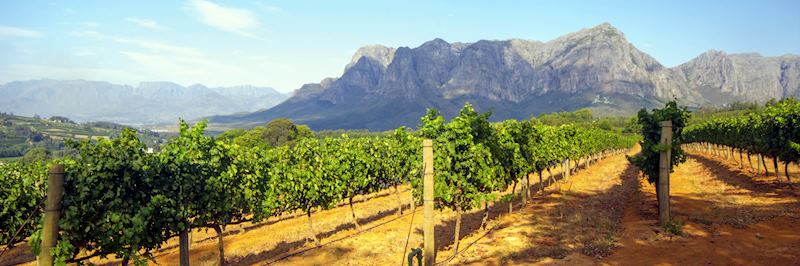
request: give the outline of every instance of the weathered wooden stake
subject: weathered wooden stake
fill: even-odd
[[[666,147],[665,151],[660,151],[658,187],[657,194],[659,206],[659,225],[664,226],[670,223],[670,208],[669,185],[670,166],[672,138],[672,122],[668,120],[661,122],[661,136],[660,143]]]
[[[64,165],[60,164],[56,164],[49,167],[48,187],[47,192],[44,219],[44,223],[42,239],[38,262],[40,266],[44,265],[49,266],[53,265],[54,259],[51,254],[51,251],[55,246],[57,242],[58,230],[58,221],[60,217],[61,207],[61,201],[63,196],[64,172]]]
[[[521,206],[526,206],[526,203],[528,199],[528,181],[527,177],[523,178],[522,178],[521,182],[523,183],[521,189],[521,195],[520,193],[521,199]]]
[[[185,229],[180,232],[179,237],[179,261],[180,261],[179,265],[182,266],[190,266],[189,247],[190,242],[189,235],[189,230]]]
[[[434,221],[434,184],[433,153],[433,141],[430,139],[423,139],[423,146],[423,199],[424,223],[423,227],[424,239],[424,251],[423,258],[426,266],[432,266],[435,264],[435,260]]]

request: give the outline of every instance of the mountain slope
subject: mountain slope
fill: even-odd
[[[655,107],[667,99],[676,98],[683,104],[693,106],[728,103],[741,100],[754,101],[797,96],[800,90],[800,56],[764,57],[750,54],[732,55],[712,51],[680,66],[669,69],[627,41],[623,33],[609,24],[603,24],[546,42],[522,40],[490,41],[483,40],[473,43],[450,43],[437,38],[414,48],[392,48],[375,45],[363,47],[357,51],[341,76],[302,86],[286,101],[270,109],[247,114],[211,117],[211,123],[249,127],[279,117],[287,117],[316,129],[331,129],[338,128],[384,130],[403,125],[415,126],[427,108],[437,108],[447,117],[455,116],[465,101],[471,101],[478,110],[494,110],[493,120],[512,118],[523,119],[539,113],[590,108],[602,114],[631,114],[643,107]]]
[[[777,57],[764,57],[754,53],[742,54],[728,54],[724,52],[712,50],[702,54],[694,59],[675,68],[685,75],[688,86],[703,92],[707,99],[713,102],[729,102],[733,100],[748,101],[758,100],[763,101],[774,98],[776,99],[800,96],[800,56],[789,55]]]
[[[59,81],[55,80],[32,80],[11,82],[0,86],[0,111],[13,112],[20,115],[31,116],[35,114],[46,117],[54,115],[64,116],[80,121],[110,121],[128,124],[144,124],[175,123],[179,117],[190,120],[213,115],[243,112],[252,112],[269,108],[289,97],[270,88],[248,86],[209,88],[199,84],[186,87],[170,82],[144,82],[135,87],[96,81],[76,80]]]

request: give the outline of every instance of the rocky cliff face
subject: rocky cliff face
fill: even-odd
[[[763,57],[753,54],[729,55],[722,52],[710,51],[689,62],[674,68],[667,68],[628,42],[623,33],[609,24],[604,24],[569,34],[548,42],[513,39],[504,41],[480,41],[473,43],[450,43],[437,38],[414,48],[402,47],[395,49],[382,46],[369,46],[359,49],[341,77],[303,86],[286,102],[266,111],[236,117],[216,117],[214,121],[228,123],[258,123],[277,117],[288,117],[316,128],[354,128],[387,129],[402,125],[413,126],[426,108],[438,108],[447,116],[452,116],[465,101],[472,101],[478,109],[495,111],[494,119],[524,118],[543,112],[570,110],[587,107],[614,114],[630,114],[643,107],[652,107],[667,99],[675,98],[685,105],[723,104],[739,100],[764,100],[798,95],[800,80],[799,56]],[[377,113],[387,115],[377,118],[368,118]]]
[[[694,59],[677,67],[685,76],[688,87],[703,92],[708,96],[705,100],[709,103],[729,102],[733,100],[752,101],[765,101],[769,99],[778,99],[787,97],[798,96],[798,82],[800,82],[800,73],[798,73],[798,65],[800,65],[800,56],[763,57],[757,54],[728,54],[724,52],[712,50],[702,54]]]
[[[349,70],[351,66],[357,63],[362,57],[373,60],[380,64],[385,68],[393,61],[394,55],[397,49],[383,46],[381,45],[369,45],[358,49],[353,56],[350,63],[345,67],[345,73]]]

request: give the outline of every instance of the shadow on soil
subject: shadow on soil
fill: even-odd
[[[537,233],[522,232],[521,236],[529,240],[528,248],[522,251],[514,252],[498,258],[479,259],[465,262],[470,264],[507,265],[531,263],[549,257],[560,259],[575,251],[592,256],[598,255],[603,256],[611,253],[614,246],[614,236],[620,229],[620,223],[626,203],[632,192],[638,191],[637,169],[629,165],[619,176],[610,178],[620,178],[624,181],[603,192],[595,194],[569,192],[569,179],[565,183],[561,174],[554,175],[555,184],[549,184],[548,180],[544,179],[546,189],[544,195],[536,189],[540,188],[538,182],[531,185],[537,195],[532,198],[522,214],[527,220],[522,224],[499,224],[498,229],[516,226],[527,226],[540,227]],[[453,244],[454,222],[452,218],[436,228],[437,239],[436,244],[439,253],[436,260],[443,260],[451,255],[452,251],[443,249]],[[463,216],[461,236],[479,231],[483,212],[478,212]],[[490,219],[508,212],[508,203],[496,203],[490,207]],[[458,249],[462,249],[470,243],[461,242]],[[554,188],[561,185],[561,192]],[[531,180],[538,179],[538,176],[533,176]],[[514,206],[515,210],[521,206]]]
[[[682,265],[686,264],[705,265],[755,264],[764,265],[790,265],[800,262],[800,257],[796,251],[800,248],[800,233],[788,234],[784,233],[800,220],[799,210],[800,204],[791,198],[796,197],[785,184],[772,181],[757,180],[744,173],[738,166],[724,163],[703,155],[688,154],[690,160],[695,160],[713,177],[698,184],[705,189],[713,187],[718,180],[737,189],[712,192],[683,193],[671,196],[673,220],[682,221],[693,228],[694,233],[674,242],[660,239],[654,231],[659,229],[657,225],[657,202],[652,192],[646,193],[640,191],[636,194],[639,198],[632,201],[640,220],[652,221],[649,225],[653,230],[640,230],[641,235],[635,235],[636,241],[629,241],[622,253],[603,260],[604,264],[616,265],[637,264]],[[776,203],[754,202],[746,201],[753,198],[770,199],[785,199]],[[764,245],[777,245],[787,252],[763,252],[775,249]],[[772,220],[782,216],[789,222],[760,222]],[[760,232],[767,236],[757,237],[756,232]]]
[[[672,200],[675,207],[673,211],[676,217],[705,225],[718,224],[725,224],[737,228],[744,228],[752,224],[777,217],[788,216],[797,218],[798,214],[796,210],[800,209],[800,202],[795,200],[798,196],[784,183],[755,179],[750,175],[744,173],[737,166],[733,166],[702,155],[688,154],[689,158],[697,161],[707,170],[712,173],[713,181],[720,181],[737,189],[735,190],[723,190],[716,193],[693,193],[680,197],[673,196]],[[760,199],[781,201],[778,203],[767,203],[755,201],[748,201],[748,199]]]
[[[446,247],[451,246],[454,242],[455,225],[456,221],[454,217],[441,224],[435,225],[435,246],[438,254],[437,257],[440,260],[449,256],[450,254],[443,252]],[[481,225],[484,214],[482,206],[479,211],[462,214],[462,220],[459,240],[477,231],[482,230]],[[540,196],[542,184],[546,188],[553,186],[564,186],[560,182],[564,181],[564,175],[559,171],[553,171],[552,175],[545,174],[541,182],[532,183],[529,187],[533,202],[527,202],[528,205],[537,203],[536,199]],[[505,214],[509,213],[509,202],[496,201],[489,204],[488,211],[488,221],[491,221]],[[523,208],[519,197],[521,188],[519,184],[515,192],[518,194],[513,202],[512,211],[516,211]],[[416,228],[414,233],[423,234],[422,228]],[[538,179],[538,175],[531,175],[531,181]],[[460,242],[460,250],[468,243]]]
[[[278,258],[281,255],[297,249],[309,244],[312,240],[308,238],[289,242],[283,241],[277,244],[275,248],[254,254],[250,254],[243,257],[227,257],[226,262],[232,265],[246,265],[263,262],[271,261]],[[362,228],[368,228],[374,222],[391,215],[397,215],[397,209],[393,208],[379,212],[373,215],[366,217],[360,217],[358,221]],[[326,239],[343,230],[355,230],[355,225],[349,222],[345,222],[330,230],[323,232],[317,232],[317,236],[323,245],[334,240]],[[337,253],[342,256],[352,250],[339,248]],[[403,205],[404,213],[409,211],[410,204]]]
[[[32,252],[31,247],[26,243],[19,243],[14,247],[6,251],[0,259],[0,266],[15,265],[35,261],[36,257]],[[4,246],[0,247],[0,252],[5,248]]]
[[[754,193],[765,193],[774,192],[785,196],[789,195],[796,196],[796,191],[792,191],[788,186],[782,172],[780,176],[774,177],[775,172],[770,172],[772,179],[764,180],[765,179],[754,180],[752,176],[742,172],[745,170],[735,165],[723,163],[707,155],[702,155],[695,153],[688,153],[688,157],[697,161],[713,173],[718,177],[726,177],[718,179],[732,186],[750,191]],[[795,178],[793,183],[797,181]]]

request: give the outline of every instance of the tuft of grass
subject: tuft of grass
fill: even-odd
[[[683,236],[684,232],[683,232],[682,228],[685,224],[681,221],[672,221],[664,226],[664,230],[676,236]]]
[[[605,237],[601,237],[599,236],[593,239],[589,239],[583,243],[583,248],[582,246],[581,252],[585,255],[596,258],[601,258],[606,257],[611,255],[618,246],[617,242],[612,231],[610,231],[605,234]]]

